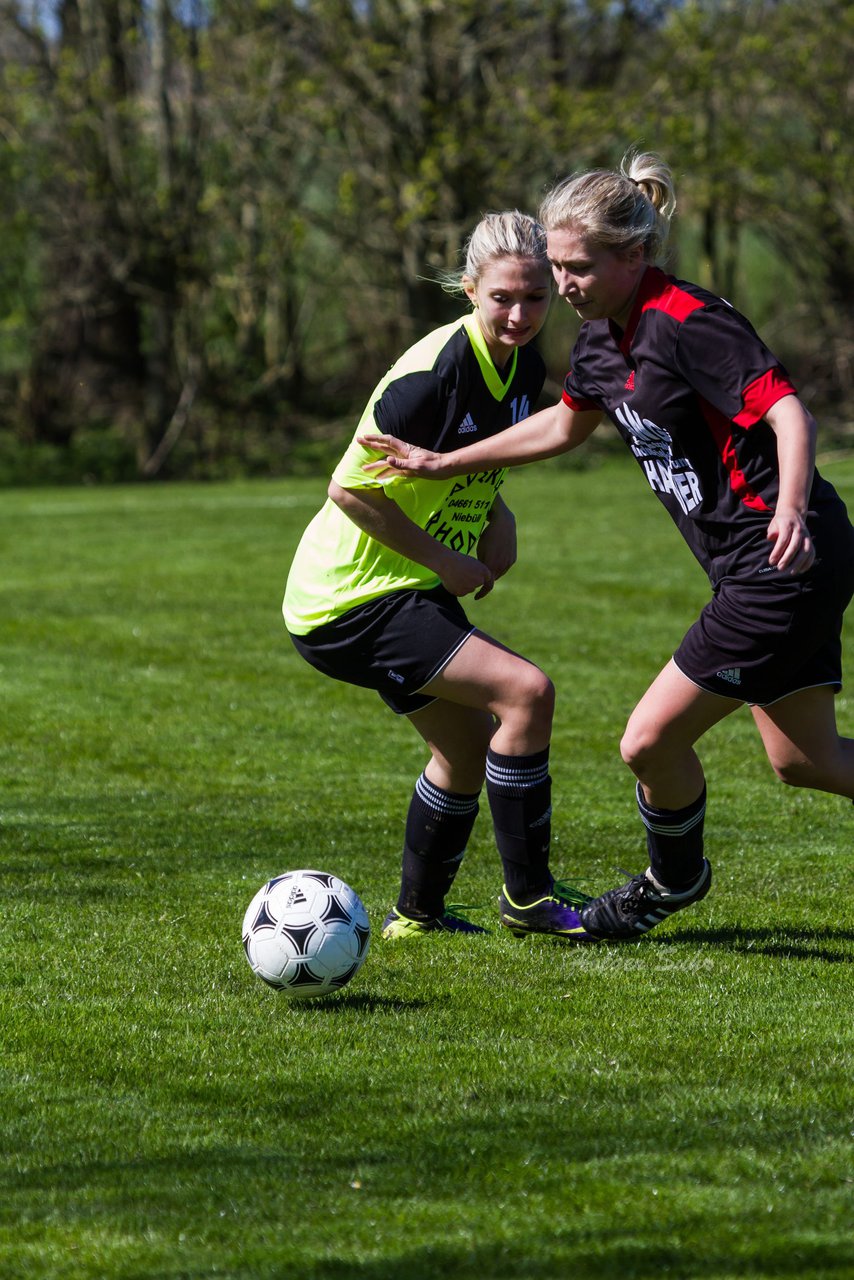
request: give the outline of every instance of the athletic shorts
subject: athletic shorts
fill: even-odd
[[[305,635],[290,635],[298,652],[321,673],[343,682],[376,690],[396,714],[407,715],[428,705],[436,699],[418,692],[442,671],[475,628],[469,621],[459,600],[440,585],[429,590],[409,589],[394,592],[354,608]]]
[[[705,690],[759,706],[766,706],[802,689],[829,684],[838,692],[842,684],[841,643],[843,613],[854,592],[854,562],[846,559],[831,565],[819,564],[805,576],[770,575],[748,581],[727,580],[721,584],[673,656],[677,667],[693,682]]]

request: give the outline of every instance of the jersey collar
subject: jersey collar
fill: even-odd
[[[641,278],[626,328],[623,332],[610,320],[609,325],[612,337],[624,355],[628,353],[641,316],[650,302],[658,297],[667,286],[667,278],[663,271],[654,266],[648,266]]]
[[[496,400],[502,400],[512,382],[516,370],[518,355],[518,348],[514,348],[505,368],[505,378],[501,375],[495,367],[477,318],[476,312],[472,312],[464,317],[463,322],[488,389]]]

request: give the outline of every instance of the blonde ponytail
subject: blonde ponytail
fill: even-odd
[[[646,261],[655,262],[666,244],[670,220],[677,206],[671,169],[655,154],[630,151],[623,158],[619,171],[599,169],[573,175],[561,181],[547,194],[540,207],[539,216],[547,231],[573,226],[595,241],[612,248],[626,250],[642,244]]]

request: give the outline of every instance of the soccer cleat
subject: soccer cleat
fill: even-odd
[[[546,934],[569,942],[586,943],[599,941],[585,929],[579,913],[585,903],[592,901],[589,897],[566,885],[556,883],[550,893],[527,905],[519,906],[511,900],[505,885],[499,898],[499,904],[502,924],[518,937],[530,934]]]
[[[470,922],[451,908],[447,908],[442,916],[426,920],[414,920],[403,915],[396,909],[392,909],[383,922],[380,936],[385,940],[394,940],[404,938],[414,938],[437,932],[471,934],[483,934],[486,930]]]
[[[654,884],[648,872],[632,877],[627,884],[608,891],[582,908],[581,918],[586,929],[597,939],[617,941],[639,937],[676,912],[702,899],[708,891],[711,883],[711,865],[704,859],[702,872],[693,886],[679,893],[663,891]]]

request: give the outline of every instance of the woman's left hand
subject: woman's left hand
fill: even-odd
[[[815,560],[815,548],[804,518],[797,510],[778,507],[768,527],[766,538],[774,543],[769,556],[769,564],[779,570],[795,575],[803,573],[811,568]]]
[[[805,514],[814,476],[816,425],[812,416],[794,393],[780,398],[764,415],[776,437],[779,469],[779,488],[776,509],[767,531],[767,539],[774,544],[769,556],[769,564],[780,571],[795,575],[803,573],[810,569],[815,560],[815,549],[806,523]]]
[[[499,495],[494,502],[489,520],[480,537],[477,550],[477,558],[491,570],[494,581],[504,575],[515,563],[517,556],[516,523],[513,514]],[[476,593],[475,599],[483,598],[491,589],[492,584]]]

